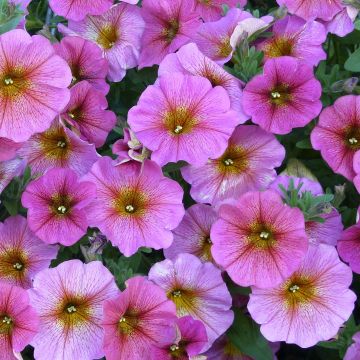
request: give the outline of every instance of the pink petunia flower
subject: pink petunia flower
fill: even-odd
[[[142,41],[142,48],[139,60],[139,68],[150,66],[160,63],[168,53],[173,53],[183,45],[189,42],[193,34],[201,23],[198,15],[194,10],[195,4],[195,0],[142,0],[142,15],[145,21],[145,29]]]
[[[109,91],[110,86],[107,84],[105,79],[108,72],[109,65],[107,60],[103,58],[102,51],[97,45],[92,42],[76,36],[67,36],[60,41],[62,42],[54,44],[55,52],[67,62],[72,72],[72,80],[71,84],[74,85],[84,80],[88,81],[95,89],[106,95]]]
[[[88,16],[83,20],[78,22],[70,20],[68,23],[68,28],[61,24],[58,25],[59,31],[66,35],[75,36],[79,36],[83,38],[94,42],[102,49],[103,55],[109,63],[108,79],[113,82],[119,82],[124,78],[127,69],[136,67],[138,64],[139,53],[141,44],[141,37],[144,30],[144,22],[141,16],[139,7],[129,4],[121,3],[113,6],[105,13],[99,16]]]
[[[109,133],[116,124],[116,115],[111,111],[107,110],[108,104],[105,96],[101,93],[93,88],[91,84],[86,81],[83,81],[71,88],[71,98],[61,117],[61,118],[67,122],[75,133],[79,133],[81,137],[84,140],[94,144],[97,148],[102,146],[104,144]]]
[[[181,253],[187,253],[195,255],[203,262],[213,262],[211,251],[212,242],[210,238],[210,232],[211,226],[217,218],[216,211],[211,206],[202,204],[195,204],[186,210],[185,216],[177,228],[173,230],[174,240],[171,246],[163,251],[166,258],[173,260]]]
[[[176,335],[175,331],[176,311],[174,304],[168,300],[163,290],[149,281],[144,277],[137,276],[126,281],[126,289],[115,298],[104,302],[104,318],[102,324],[105,330],[104,345],[104,352],[108,360],[130,360],[128,359],[140,360],[151,356],[153,345],[161,346],[173,341]]]
[[[198,355],[202,352],[202,350],[207,344],[207,335],[205,327],[201,321],[195,320],[190,316],[185,316],[178,319],[176,323],[177,333],[176,340],[162,347],[153,347],[151,355],[151,360],[190,360],[188,359],[196,360]]]
[[[215,62],[202,54],[194,43],[190,43],[181,47],[179,51],[175,54],[168,54],[160,64],[158,72],[159,76],[172,74],[178,72],[187,75],[201,76],[207,78],[213,86],[222,86],[228,93],[230,100],[232,109],[237,112],[238,119],[238,123],[244,123],[249,117],[244,112],[242,106],[242,82],[238,79],[231,75]]]
[[[34,309],[29,304],[29,297],[26,291],[19,287],[4,283],[0,283],[0,358],[3,360],[16,360],[14,353],[22,351],[30,342],[34,337],[38,329],[39,321],[38,317]]]
[[[39,331],[31,343],[35,350],[34,355],[37,360],[55,359],[60,360],[90,360],[102,358],[104,354],[102,344],[104,335],[104,331],[101,325],[103,318],[103,305],[105,301],[112,298],[118,294],[118,290],[112,275],[106,267],[99,261],[95,261],[85,264],[78,260],[70,260],[60,264],[56,268],[46,269],[36,275],[34,282],[34,288],[29,291],[32,306],[37,309],[40,319]]]
[[[21,176],[23,173],[25,169],[26,165],[25,161],[18,158],[2,162],[0,162],[0,193],[2,192],[11,181],[14,177]]]
[[[160,165],[164,165],[169,162],[175,162],[183,160],[195,165],[203,165],[209,157],[215,158],[221,155],[227,146],[227,142],[238,121],[236,113],[230,109],[230,99],[224,88],[218,86],[213,88],[209,80],[203,78],[175,73],[160,77],[157,85],[150,85],[142,94],[137,105],[130,110],[128,116],[128,122],[138,138],[147,148],[153,151],[151,158]]]
[[[321,114],[319,122],[313,130],[311,134],[311,141],[313,148],[320,151],[323,158],[329,165],[333,171],[342,175],[351,181],[356,174],[353,168],[353,162],[356,151],[360,150],[360,114],[359,110],[360,104],[360,96],[347,95],[340,98],[335,101],[334,105],[325,108]]]
[[[276,134],[287,134],[294,128],[303,127],[320,114],[322,106],[320,99],[322,90],[320,82],[315,79],[312,67],[295,58],[285,56],[280,58],[269,59],[264,66],[264,74],[255,76],[246,86],[243,92],[243,104],[245,112],[252,116],[252,121],[266,130]]]
[[[0,223],[0,281],[6,282],[27,289],[32,287],[32,281],[35,275],[40,271],[49,267],[51,260],[56,258],[58,248],[55,246],[49,246],[38,239],[29,228],[26,219],[20,216],[14,216],[6,219],[4,223]]]
[[[192,39],[197,45],[200,51],[206,56],[221,65],[227,62],[231,59],[234,49],[230,42],[231,37],[236,27],[241,21],[252,18],[252,16],[249,12],[243,11],[237,8],[233,8],[228,11],[224,17],[217,21],[204,23],[199,26],[196,33],[192,34]]]
[[[68,87],[71,81],[71,72],[65,61],[55,54],[52,45],[46,38],[37,35],[32,37],[25,31],[18,29],[0,35],[0,59],[1,64],[0,75],[0,105],[2,109],[0,117],[0,136],[19,142],[27,140],[32,134],[46,130],[50,125],[54,118],[66,105],[70,97]]]
[[[353,343],[347,350],[347,351],[344,357],[344,360],[357,360],[360,356],[360,332],[356,332],[358,333],[355,333],[353,337],[352,336]]]
[[[355,153],[354,158],[353,167],[356,174],[353,181],[356,188],[359,193],[360,193],[360,150],[359,150]]]
[[[33,174],[42,174],[55,167],[74,170],[80,176],[85,174],[90,170],[92,165],[98,160],[100,156],[96,151],[95,146],[84,141],[66,127],[56,118],[51,127],[43,133],[34,135],[26,142],[23,145],[18,151],[19,156],[25,159],[31,168]]]
[[[333,19],[329,21],[321,21],[325,26],[327,31],[334,34],[338,35],[339,37],[343,37],[352,32],[355,27],[354,23],[357,16],[360,11],[354,7],[350,6],[345,6],[342,11],[335,15]]]
[[[248,309],[253,319],[261,325],[260,331],[270,341],[284,341],[288,343],[293,343],[306,348],[314,345],[319,341],[328,340],[336,336],[339,329],[352,313],[356,296],[349,288],[352,280],[352,273],[349,267],[341,262],[335,248],[322,244],[316,247],[311,246],[299,269],[288,279],[282,282],[279,286],[268,289],[253,288],[248,305]]]
[[[341,216],[334,207],[330,207],[329,211],[318,216],[324,219],[323,223],[315,221],[305,221],[305,229],[310,243],[316,245],[322,243],[334,246],[336,246],[337,242],[341,237],[343,229]],[[307,178],[302,178],[286,176],[282,175],[277,177],[275,181],[271,184],[269,188],[277,191],[281,197],[285,196],[278,185],[282,185],[285,189],[289,189],[290,180],[292,180],[295,188],[302,184],[299,193],[301,194],[306,191],[311,192],[313,196],[323,195],[324,193],[320,184]]]
[[[291,14],[294,14],[306,20],[313,20],[317,18],[324,20],[330,20],[339,12],[343,9],[343,5],[342,0],[319,0],[315,1],[311,0],[276,0],[279,5],[285,5]]]
[[[5,138],[0,138],[0,162],[10,160],[16,157],[17,150],[22,146],[22,143],[16,143],[9,139]]]
[[[54,168],[38,179],[30,182],[22,196],[22,203],[24,207],[28,208],[28,221],[30,229],[43,241],[48,244],[53,244],[58,243],[68,246],[72,245],[76,242],[86,233],[88,225],[87,214],[84,208],[89,203],[95,198],[96,192],[94,184],[87,182],[79,182],[77,175],[72,170],[64,169]]]
[[[235,7],[239,5],[242,7],[246,5],[247,0],[196,0],[195,10],[205,22],[218,20],[222,17],[223,9],[223,5],[227,5],[229,7]]]
[[[181,254],[173,261],[167,259],[153,265],[149,272],[149,279],[161,287],[166,291],[168,298],[172,300],[176,305],[177,313],[178,317],[189,315],[198,320],[202,321],[205,326],[208,337],[208,342],[203,351],[207,350],[215,340],[229,328],[233,321],[233,312],[230,310],[232,302],[231,296],[221,275],[221,270],[217,268],[209,262],[203,263],[196,257],[190,254]]]
[[[353,272],[360,274],[360,221],[357,224],[350,227],[344,231],[341,238],[338,242],[337,247],[340,257],[349,264]]]
[[[49,0],[49,5],[55,14],[65,17],[67,19],[77,21],[82,20],[88,15],[101,15],[104,13],[112,6],[113,2],[112,0],[95,0],[97,1],[89,0]]]
[[[137,138],[134,132],[129,128],[123,128],[123,139],[118,140],[113,144],[112,148],[112,152],[118,156],[116,161],[120,164],[133,160],[140,162],[142,162],[150,156],[150,152],[145,148]]]
[[[276,176],[275,168],[280,166],[285,156],[285,150],[275,137],[274,135],[269,133],[254,125],[244,125],[236,128],[229,141],[227,149],[219,158],[209,160],[204,166],[188,166],[181,169],[182,174],[185,180],[192,185],[191,191],[191,195],[197,202],[206,203],[217,204],[222,201],[231,198],[238,199],[242,194],[250,190],[257,190],[266,189]]]
[[[288,16],[280,20],[276,21],[271,30],[273,36],[259,43],[258,49],[263,51],[265,60],[271,58],[275,58],[283,56],[291,56],[299,59],[312,66],[318,65],[320,61],[326,59],[326,54],[321,45],[325,42],[327,34],[324,26],[316,21],[312,21],[308,22],[296,16]]]
[[[214,223],[211,230],[212,248],[212,254],[216,262],[225,269],[234,282],[242,286],[254,285],[263,288],[273,287],[288,278],[298,268],[306,253],[308,246],[303,214],[299,209],[289,207],[283,203],[281,197],[273,190],[262,192],[248,192],[241,196],[236,205],[224,204],[219,209],[219,220]]]
[[[95,184],[97,189],[97,197],[87,208],[88,216],[90,225],[98,227],[114,245],[118,246],[121,252],[126,256],[132,255],[142,246],[151,247],[156,249],[167,248],[172,243],[173,237],[171,230],[177,227],[185,213],[182,202],[183,190],[176,182],[163,176],[161,169],[157,164],[148,160],[144,162],[142,167],[140,163],[132,163],[115,166],[113,161],[108,157],[103,157],[95,164],[90,172],[85,178]]]

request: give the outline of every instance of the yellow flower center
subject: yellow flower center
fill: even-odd
[[[179,31],[180,27],[179,23],[177,19],[174,19],[170,20],[162,31],[162,34],[166,42],[171,43],[173,40],[177,35]]]
[[[113,48],[120,37],[118,31],[118,29],[112,24],[105,24],[101,29],[96,40],[96,41],[100,46],[101,47],[106,50],[109,50]]]
[[[240,146],[234,145],[230,145],[222,156],[218,159],[214,161],[217,166],[219,172],[224,175],[238,175],[246,171],[248,167],[247,152],[245,149]]]
[[[164,126],[169,133],[174,136],[178,136],[184,134],[190,133],[197,123],[197,121],[192,111],[188,108],[184,106],[180,106],[176,108],[166,112],[163,117]]]

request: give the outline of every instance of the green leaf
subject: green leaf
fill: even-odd
[[[270,347],[268,342],[265,339],[260,332],[259,327],[252,319],[244,314],[239,310],[235,308],[235,318],[234,322],[232,326],[229,330],[227,334],[231,342],[243,353],[247,355],[252,357],[257,360],[273,360],[273,354]]]
[[[350,55],[350,56],[345,63],[345,65],[344,65],[346,70],[354,72],[360,72],[360,48]]]
[[[296,143],[296,147],[300,149],[312,149],[312,145],[311,144],[310,139],[307,138],[307,139],[302,140]]]

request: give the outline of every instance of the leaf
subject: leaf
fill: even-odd
[[[344,67],[345,67],[346,70],[354,72],[360,72],[360,48],[350,55],[350,56],[345,63]]]
[[[312,145],[311,144],[310,139],[307,138],[307,139],[302,140],[296,143],[296,147],[300,149],[312,149]]]
[[[244,314],[239,310],[235,308],[235,318],[234,322],[232,326],[229,330],[227,334],[232,343],[243,353],[252,357],[257,360],[273,360],[273,354],[269,345],[269,344],[260,332],[259,327],[252,319]]]

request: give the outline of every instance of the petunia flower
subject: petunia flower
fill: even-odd
[[[150,66],[160,63],[167,54],[173,53],[183,45],[189,42],[192,35],[201,23],[198,15],[194,10],[195,4],[195,0],[142,0],[142,6],[141,13],[145,21],[145,29],[142,41],[142,48],[139,60],[139,68]]]
[[[74,170],[80,176],[86,174],[94,163],[98,160],[100,156],[96,151],[95,146],[84,141],[62,124],[59,119],[55,119],[51,127],[43,133],[33,135],[18,151],[19,156],[25,159],[31,168],[33,174],[42,174],[55,167]]]
[[[344,357],[344,360],[357,360],[360,356],[360,332],[356,332],[353,336],[352,339],[353,343],[348,348]]]
[[[328,107],[324,109],[320,116],[320,120],[311,133],[311,141],[313,148],[320,151],[323,158],[328,164],[334,172],[341,174],[351,181],[356,174],[353,168],[354,155],[360,148],[360,114],[359,110],[360,102],[360,96],[348,95],[340,98],[335,101],[334,105]]]
[[[2,162],[0,162],[0,193],[4,190],[14,177],[21,176],[23,173],[25,169],[26,164],[25,161],[18,158]]]
[[[343,37],[347,35],[352,32],[355,28],[354,22],[357,17],[359,10],[352,6],[344,6],[342,10],[334,16],[332,20],[328,21],[321,21],[325,26],[327,31],[331,33],[335,34],[340,37]]]
[[[176,312],[174,304],[168,300],[165,293],[160,287],[155,285],[144,277],[138,276],[127,280],[125,290],[115,298],[105,301],[104,306],[104,318],[102,324],[105,332],[104,341],[104,350],[107,360],[129,360],[127,359],[139,360],[150,357],[152,353],[152,347],[156,345],[161,346],[174,340],[176,335],[175,330],[176,316]]]
[[[330,206],[323,214],[319,214],[319,217],[323,218],[325,222],[309,221],[305,221],[305,228],[308,239],[310,243],[316,245],[322,243],[334,246],[336,246],[337,242],[341,237],[343,229],[341,216],[335,208]],[[293,181],[294,187],[297,188],[302,184],[298,194],[302,194],[306,191],[312,193],[313,196],[323,195],[324,193],[320,184],[305,177],[301,178],[283,175],[277,177],[275,181],[268,187],[278,192],[280,196],[285,197],[279,185],[286,189],[289,188],[290,181]]]
[[[112,6],[113,2],[112,0],[95,0],[97,1],[89,0],[49,0],[49,5],[55,14],[65,17],[67,19],[77,21],[82,20],[88,15],[101,15],[104,13]]]
[[[1,61],[0,78],[0,105],[2,109],[0,117],[0,136],[18,142],[26,141],[32,134],[47,130],[54,118],[66,105],[70,97],[68,87],[71,81],[71,72],[65,61],[55,54],[52,45],[46,38],[37,35],[32,37],[24,30],[16,29],[0,35],[0,57]]]
[[[61,24],[58,25],[59,31],[66,35],[75,36],[79,36],[83,38],[94,42],[102,49],[103,55],[109,63],[108,79],[113,82],[119,82],[124,78],[127,69],[136,67],[138,64],[139,53],[141,44],[141,37],[144,30],[144,22],[140,13],[140,9],[136,6],[124,3],[120,3],[113,6],[106,12],[99,16],[87,16],[83,21],[74,21],[70,20],[67,27]]]
[[[311,0],[276,0],[279,5],[285,5],[291,14],[294,14],[306,20],[313,20],[317,18],[324,20],[330,20],[339,12],[343,9],[343,5],[342,0],[319,0],[315,1]]]
[[[208,22],[201,24],[197,30],[192,36],[192,41],[196,43],[200,51],[206,56],[221,65],[227,62],[231,59],[234,49],[234,48],[230,43],[231,36],[232,36],[236,27],[241,21],[252,18],[252,16],[249,12],[243,11],[237,8],[234,8],[229,10],[225,16],[219,20],[212,22]]]
[[[163,176],[161,169],[157,164],[148,160],[143,163],[132,163],[115,166],[113,161],[108,157],[102,157],[93,167],[85,179],[94,183],[97,190],[97,197],[87,208],[88,217],[90,225],[99,228],[104,235],[126,256],[132,255],[142,246],[158,249],[169,247],[173,239],[171,230],[177,227],[185,213],[182,202],[183,190],[176,182]]]
[[[312,66],[318,65],[320,61],[326,59],[326,54],[323,49],[322,46],[326,39],[327,34],[324,26],[318,22],[314,21],[307,22],[304,20],[296,16],[288,16],[280,20],[276,21],[272,28],[271,27],[272,36],[258,44],[257,48],[264,52],[264,59],[275,58],[283,56],[291,56],[299,59]]]
[[[24,349],[34,337],[38,329],[39,321],[38,317],[34,309],[30,306],[27,291],[19,287],[5,283],[0,282],[0,358],[3,360],[16,360],[14,352],[18,353]]]
[[[111,111],[107,110],[108,104],[105,95],[94,89],[92,85],[86,81],[81,81],[80,83],[71,88],[71,97],[69,102],[61,116],[62,120],[65,120],[72,128],[75,133],[79,133],[81,137],[84,140],[94,144],[97,148],[102,146],[104,144],[109,133],[116,124],[116,115]]]
[[[142,162],[146,159],[150,157],[150,153],[141,143],[137,138],[134,132],[129,128],[123,128],[123,139],[120,139],[115,142],[112,147],[112,152],[118,156],[116,161],[120,164],[133,160],[143,163]]]
[[[285,56],[277,58],[270,59],[265,63],[263,75],[257,75],[247,84],[243,92],[243,105],[245,112],[252,117],[252,121],[266,130],[276,134],[287,134],[294,128],[303,127],[320,114],[322,106],[320,99],[321,93],[321,86],[319,81],[315,79],[312,67],[295,58]]]
[[[0,162],[10,160],[16,157],[17,150],[22,146],[22,143],[16,143],[9,139],[5,138],[0,138]]]
[[[141,95],[138,104],[129,111],[128,122],[131,128],[144,146],[153,151],[151,158],[160,165],[164,165],[169,162],[175,162],[183,160],[195,165],[203,165],[209,157],[215,158],[221,155],[227,146],[227,142],[238,121],[236,113],[230,109],[230,102],[229,97],[225,89],[219,86],[213,88],[209,80],[203,78],[175,73],[160,77],[157,85],[150,85]]]
[[[202,321],[205,326],[208,337],[208,341],[207,345],[203,350],[207,350],[215,340],[229,328],[233,321],[233,312],[229,309],[231,308],[232,300],[225,283],[221,276],[221,270],[217,268],[209,262],[203,264],[196,256],[189,254],[181,254],[173,261],[168,259],[153,265],[149,272],[149,279],[164,289],[168,297],[176,304],[177,314],[180,317],[189,315],[198,320]]]
[[[222,201],[231,198],[238,199],[242,194],[250,190],[257,190],[266,189],[276,176],[275,168],[280,166],[285,156],[285,150],[272,133],[269,133],[254,125],[243,125],[236,128],[229,141],[228,146],[222,155],[216,159],[210,159],[204,166],[187,166],[180,169],[185,180],[192,185],[190,193],[193,198],[198,202],[205,203],[217,204]]]
[[[52,259],[56,258],[58,247],[45,244],[37,238],[29,228],[26,219],[20,216],[14,216],[6,219],[4,223],[0,223],[0,281],[6,282],[26,289],[31,288],[33,279],[36,274],[43,269],[48,268]]]
[[[35,349],[34,356],[37,360],[55,359],[60,360],[90,360],[102,358],[104,354],[102,344],[104,335],[104,331],[101,325],[103,318],[103,305],[105,301],[112,298],[118,294],[118,290],[112,275],[106,267],[99,261],[93,261],[85,265],[79,260],[69,260],[53,268],[44,270],[36,275],[34,282],[34,288],[29,291],[32,306],[37,309],[40,319],[39,331],[31,343]]]
[[[213,86],[222,86],[228,93],[230,100],[232,109],[237,112],[238,120],[239,124],[245,122],[249,117],[244,112],[242,106],[242,82],[238,79],[231,75],[220,66],[209,58],[202,54],[194,43],[190,43],[181,47],[179,51],[175,54],[168,54],[160,64],[158,72],[159,76],[171,74],[178,72],[187,75],[201,76],[207,78]]]
[[[343,233],[341,238],[338,242],[337,247],[339,254],[342,259],[349,264],[353,272],[360,274],[360,221],[358,223],[346,229]]]
[[[221,18],[223,11],[223,5],[227,5],[229,7],[236,7],[240,5],[241,7],[246,6],[247,0],[196,0],[195,10],[205,22],[214,21],[218,20]]]
[[[201,321],[195,320],[190,316],[185,316],[178,319],[176,323],[177,333],[176,340],[162,347],[153,347],[151,354],[153,360],[190,360],[188,359],[196,360],[198,355],[202,352],[202,350],[207,344],[207,335],[205,327]]]
[[[188,208],[181,222],[177,228],[173,230],[174,240],[171,246],[163,251],[166,258],[173,260],[181,253],[187,253],[195,255],[203,262],[213,262],[211,251],[212,242],[210,236],[210,232],[211,226],[217,218],[216,211],[211,206],[203,204],[196,204]]]
[[[284,204],[280,196],[272,190],[262,192],[247,192],[237,200],[236,205],[224,204],[219,208],[219,219],[213,225],[211,230],[212,250],[214,261],[225,269],[234,282],[242,286],[254,285],[261,288],[267,288],[275,286],[290,276],[298,268],[306,253],[308,246],[308,242],[305,230],[304,218],[302,212],[296,208],[291,208]]]
[[[72,72],[72,80],[71,85],[74,85],[84,80],[88,81],[95,89],[106,95],[109,91],[110,86],[107,84],[105,79],[108,72],[109,65],[107,60],[103,58],[101,49],[91,41],[75,36],[66,36],[58,43],[54,44],[55,52],[67,62]]]
[[[352,281],[352,273],[349,267],[341,262],[335,248],[327,245],[322,244],[318,246],[310,246],[307,254],[300,267],[290,278],[285,280],[278,286],[268,289],[253,288],[248,305],[248,309],[253,319],[261,325],[260,332],[270,341],[284,341],[288,343],[293,343],[305,348],[315,345],[319,341],[328,340],[336,336],[340,328],[353,312],[356,296],[349,288]]]
[[[24,207],[28,208],[28,223],[31,230],[43,241],[48,244],[53,244],[58,243],[68,246],[72,245],[82,237],[86,233],[88,225],[87,214],[84,207],[95,198],[96,192],[94,184],[87,182],[79,182],[77,175],[72,170],[64,169],[54,168],[38,179],[30,182],[22,196],[22,203]]]

